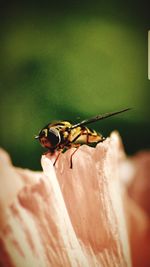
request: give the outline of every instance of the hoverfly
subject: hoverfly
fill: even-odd
[[[35,136],[35,139],[39,139],[41,145],[45,148],[47,148],[49,153],[53,154],[57,151],[60,151],[59,152],[55,160],[54,165],[58,159],[60,153],[63,153],[70,148],[72,148],[73,147],[77,149],[72,153],[70,161],[70,168],[72,168],[72,158],[74,154],[80,146],[84,144],[95,147],[98,143],[104,141],[105,139],[102,135],[94,130],[89,129],[85,125],[110,117],[129,110],[129,108],[118,111],[107,113],[100,115],[98,115],[88,119],[86,119],[76,124],[71,124],[70,122],[66,121],[59,121],[52,123],[47,124],[44,128],[41,129],[38,136]]]

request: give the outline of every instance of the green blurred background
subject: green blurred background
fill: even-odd
[[[0,102],[0,119],[1,127],[0,134],[1,146],[9,152],[15,165],[36,169],[40,169],[40,157],[43,150],[34,137],[46,123],[59,119],[65,119],[77,122],[85,118],[102,113],[113,111],[132,106],[133,110],[90,126],[101,132],[107,137],[113,129],[118,129],[122,137],[126,152],[130,155],[142,149],[148,149],[150,145],[150,125],[149,121],[150,107],[150,82],[147,77],[147,33],[150,28],[150,19],[148,7],[144,1],[140,3],[136,2],[103,1],[30,1],[14,2],[4,1],[0,7],[0,89],[1,93]]]

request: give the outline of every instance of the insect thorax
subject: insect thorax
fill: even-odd
[[[49,125],[49,128],[52,129],[56,129],[59,133],[61,137],[61,143],[64,143],[67,139],[68,141],[68,137],[70,134],[72,124],[70,122],[66,121],[59,121],[61,122],[57,122]]]

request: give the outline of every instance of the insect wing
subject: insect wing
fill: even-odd
[[[73,129],[79,126],[81,126],[89,124],[97,121],[100,120],[116,115],[120,113],[122,113],[131,109],[129,108],[125,109],[119,111],[107,113],[100,115],[95,116],[91,118],[84,120],[72,126],[71,129]]]

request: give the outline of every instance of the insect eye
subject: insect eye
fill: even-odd
[[[54,129],[50,128],[48,132],[48,138],[52,146],[54,147],[59,144],[61,140],[59,132],[57,129]]]
[[[38,139],[37,138],[47,137],[48,133],[48,129],[46,128],[42,129],[39,133],[39,135],[34,138]]]

